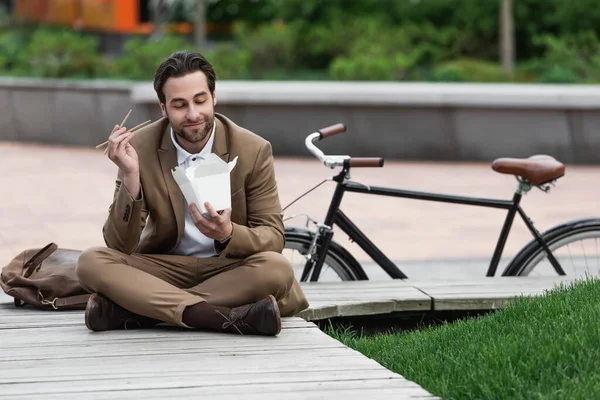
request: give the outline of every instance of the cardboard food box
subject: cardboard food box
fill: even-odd
[[[230,173],[237,163],[237,156],[231,162],[227,163],[215,154],[211,153],[203,160],[199,159],[191,163],[187,169],[180,167],[176,167],[172,172],[173,177],[178,184],[188,204],[195,203],[200,211],[206,217],[210,217],[203,204],[206,202],[210,203],[217,212],[231,207]]]

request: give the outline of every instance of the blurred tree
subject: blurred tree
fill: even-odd
[[[165,0],[151,0],[151,12],[154,29],[152,35],[151,35],[153,39],[160,40],[164,36],[165,32],[165,24],[167,20],[166,14],[169,6],[165,2]]]
[[[206,49],[206,5],[205,0],[196,0],[196,4],[194,22],[194,43],[197,48],[202,50]]]
[[[514,75],[515,63],[515,48],[514,50],[515,41],[513,23],[514,25],[513,6],[513,0],[501,0],[500,25],[500,35],[501,45],[500,43],[501,50],[500,55],[501,63],[506,73],[510,75]]]

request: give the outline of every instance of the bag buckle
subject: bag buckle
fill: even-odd
[[[59,299],[56,297],[51,301],[44,299],[44,298],[40,290],[38,290],[38,295],[40,296],[42,305],[50,305],[56,310],[58,310],[58,308],[55,304],[55,302]]]

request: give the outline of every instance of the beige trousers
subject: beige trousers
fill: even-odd
[[[271,294],[276,298],[282,317],[292,316],[308,307],[308,303],[288,261],[282,254],[271,252],[258,253],[243,260],[213,257],[209,258],[198,258],[174,255],[142,254],[127,254],[104,247],[94,247],[84,251],[79,258],[76,271],[81,284],[87,291],[100,293],[131,312],[169,323],[187,327],[182,321],[182,315],[186,307],[204,301],[210,304],[232,308],[261,300]]]

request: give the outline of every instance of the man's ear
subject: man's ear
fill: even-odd
[[[217,105],[217,100],[216,91],[214,91],[213,94],[213,107]]]
[[[168,117],[165,106],[162,102],[159,102],[160,107],[162,115],[164,118],[168,118]]]

